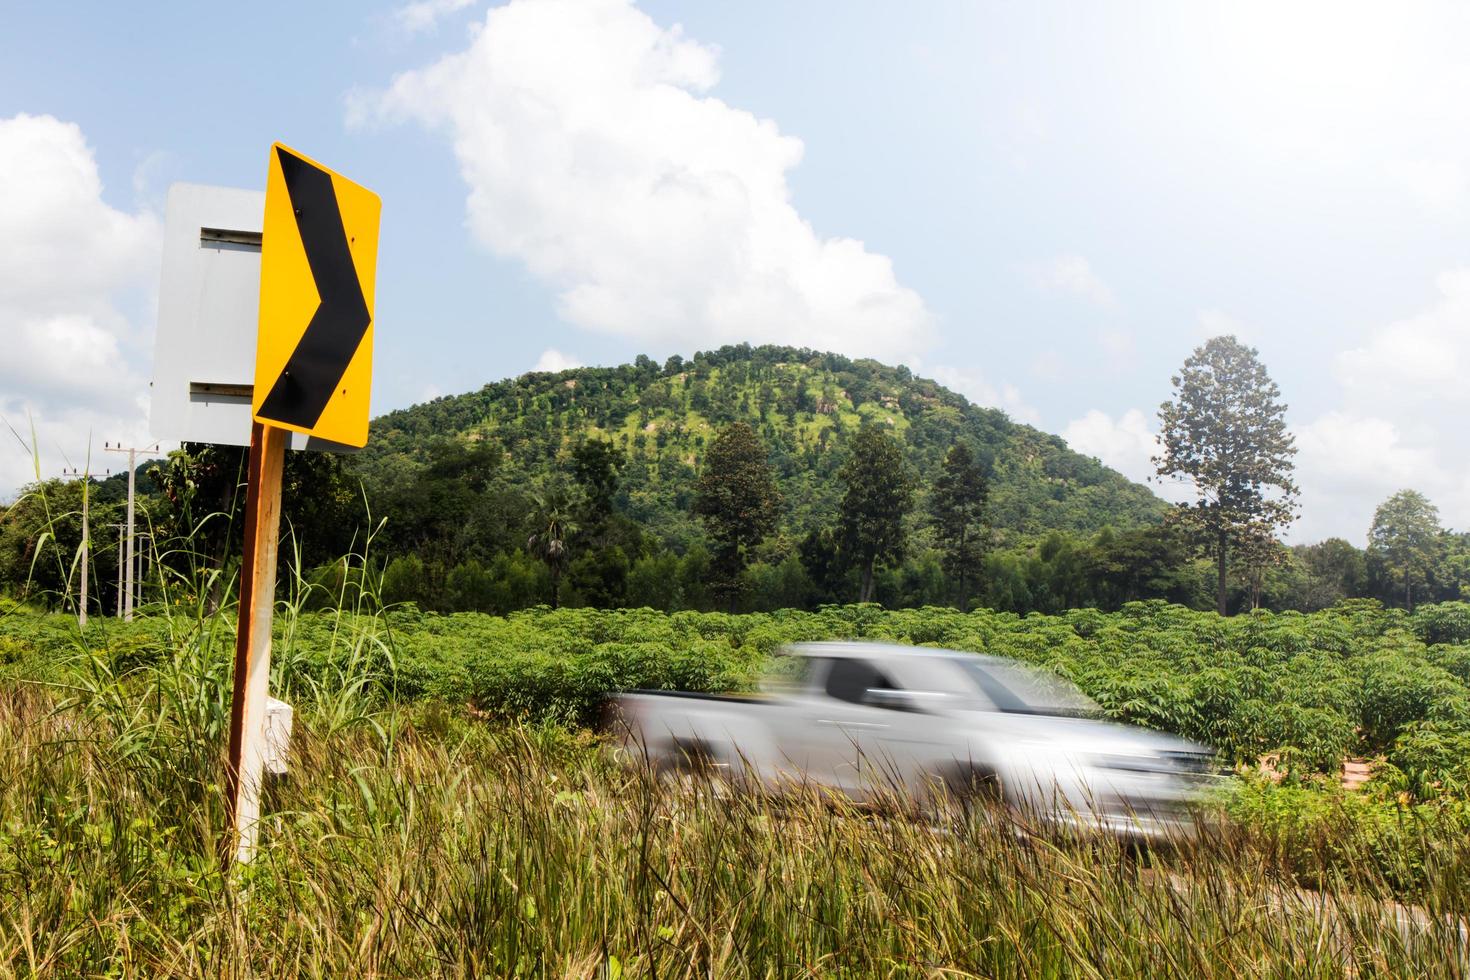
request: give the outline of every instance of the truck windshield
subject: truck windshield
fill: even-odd
[[[1072,717],[1099,717],[1102,713],[1096,704],[1068,681],[1052,673],[1016,663],[995,662],[961,657],[959,664],[984,695],[1001,711],[1006,712]]]

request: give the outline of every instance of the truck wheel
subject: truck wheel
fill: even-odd
[[[673,783],[684,784],[694,780],[707,781],[724,781],[730,777],[729,766],[721,761],[718,752],[701,739],[675,739],[670,740],[658,757],[657,771],[661,779]]]
[[[993,805],[1005,802],[1005,794],[998,773],[990,767],[978,764],[966,764],[954,767],[943,775],[943,787],[950,800],[959,802],[966,809],[975,805]]]

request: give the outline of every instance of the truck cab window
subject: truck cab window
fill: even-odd
[[[836,699],[856,704],[863,704],[869,689],[895,690],[895,685],[869,662],[854,658],[834,658],[827,676],[825,688],[827,694]]]

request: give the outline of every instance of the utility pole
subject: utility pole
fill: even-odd
[[[124,537],[125,523],[121,522],[109,526],[118,528],[118,571],[116,597],[117,595],[117,604],[116,617],[122,619],[124,611]]]
[[[144,593],[144,587],[147,579],[148,563],[148,552],[153,546],[153,535],[149,532],[140,532],[135,535],[136,539],[147,544],[146,548],[140,545],[136,548],[136,566],[134,570],[134,602],[139,601]]]
[[[158,444],[146,447],[125,447],[120,444],[104,443],[104,448],[108,451],[128,454],[128,490],[126,514],[127,533],[126,548],[125,596],[123,610],[124,621],[131,622],[134,608],[135,508],[136,456],[137,452],[158,453]]]
[[[85,631],[87,623],[88,593],[90,554],[89,503],[91,475],[73,467],[68,470],[63,470],[63,474],[82,479],[82,513],[80,600],[78,612],[79,627]]]

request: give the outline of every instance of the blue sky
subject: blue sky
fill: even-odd
[[[736,340],[786,341],[900,362],[1068,440],[1137,479],[1147,474],[1155,411],[1181,361],[1210,334],[1234,331],[1256,346],[1282,389],[1299,442],[1304,515],[1293,541],[1339,534],[1361,543],[1376,503],[1403,485],[1425,490],[1451,525],[1470,527],[1466,368],[1470,366],[1470,80],[1468,16],[1453,6],[881,3],[626,4],[617,0],[519,0],[509,5],[429,0],[407,4],[197,5],[44,4],[10,10],[0,55],[0,289],[0,331],[12,337],[0,366],[0,414],[19,428],[35,423],[45,465],[84,454],[87,438],[143,438],[163,196],[173,180],[260,188],[269,144],[281,139],[380,192],[384,202],[376,317],[375,410],[387,410],[545,365],[659,358]],[[0,450],[0,494],[26,480],[30,467],[10,437]]]

